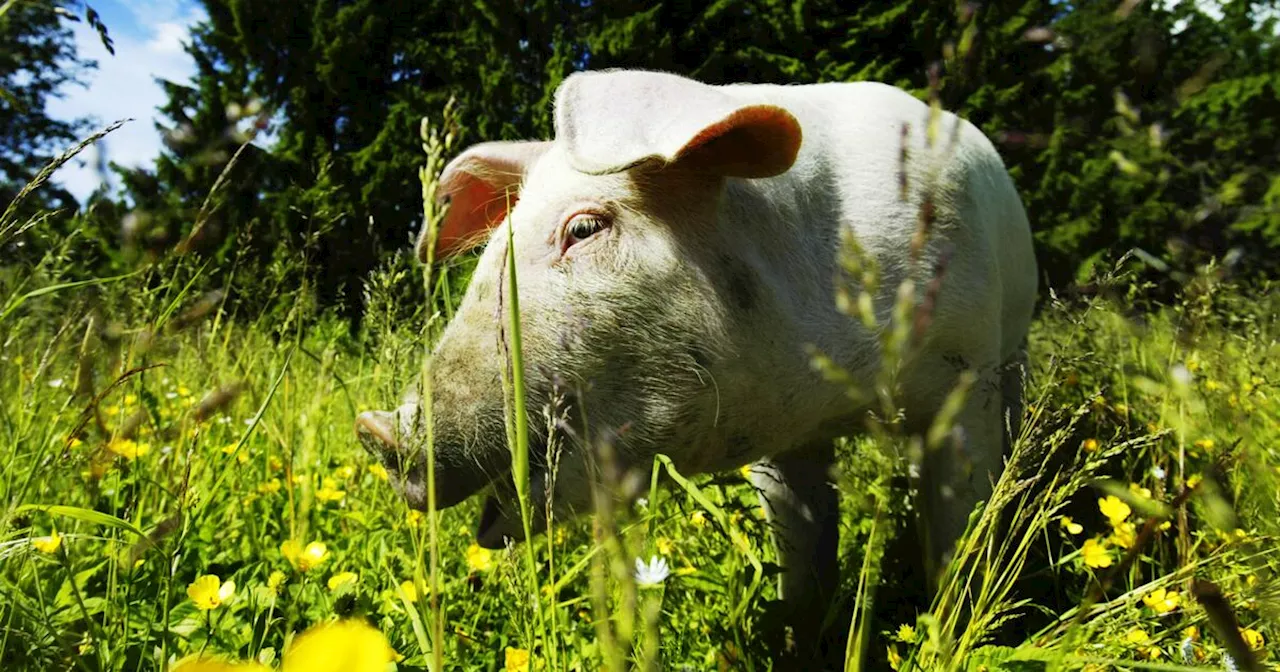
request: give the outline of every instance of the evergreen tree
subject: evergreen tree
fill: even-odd
[[[76,82],[95,63],[77,58],[70,30],[63,23],[64,17],[75,17],[68,10],[52,3],[24,3],[3,3],[5,11],[0,14],[0,209],[8,205],[17,192],[61,151],[74,142],[85,128],[84,120],[55,120],[46,113],[46,101],[59,96],[63,88]],[[76,201],[68,192],[53,185],[33,193],[26,202],[27,209],[76,208]]]

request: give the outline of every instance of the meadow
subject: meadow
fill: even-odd
[[[72,235],[34,264],[6,267],[0,277],[0,531],[0,661],[4,670],[427,669],[493,670],[770,669],[787,636],[775,628],[774,552],[756,496],[740,472],[687,479],[662,464],[641,478],[650,492],[633,507],[554,523],[533,542],[491,552],[473,544],[476,501],[436,514],[410,510],[354,436],[354,417],[364,409],[392,407],[415,377],[467,274],[465,266],[428,273],[402,256],[390,260],[366,282],[366,317],[361,327],[314,308],[303,287],[281,287],[288,311],[246,312],[235,300],[236,287],[195,293],[205,267],[197,255],[157,256],[126,276],[67,283],[65,269],[79,240]],[[1032,367],[1020,437],[994,496],[975,515],[936,596],[923,595],[917,578],[896,570],[909,543],[913,480],[905,462],[921,439],[897,435],[890,409],[868,432],[841,443],[843,610],[832,657],[850,669],[939,670],[1277,669],[1280,549],[1280,295],[1268,281],[1232,277],[1228,264],[1154,271],[1136,255],[1104,262],[1069,295],[1046,292],[1031,337]],[[406,304],[404,287],[426,282],[433,301]]]

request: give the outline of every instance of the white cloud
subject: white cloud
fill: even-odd
[[[155,77],[181,83],[189,82],[195,71],[194,61],[181,49],[190,27],[204,18],[202,11],[181,0],[152,0],[129,3],[136,26],[118,25],[128,14],[119,14],[115,26],[108,22],[116,52],[114,57],[105,51],[96,32],[83,23],[73,24],[74,38],[79,55],[98,61],[98,68],[85,74],[87,87],[69,87],[64,98],[49,101],[47,109],[51,116],[65,119],[88,117],[99,128],[119,119],[135,119],[100,141],[96,151],[105,152],[106,159],[127,166],[149,165],[161,151],[161,137],[154,124],[160,117],[157,110],[167,99]],[[101,185],[103,176],[95,169],[95,148],[90,148],[80,155],[79,159],[63,167],[52,177],[82,201]]]

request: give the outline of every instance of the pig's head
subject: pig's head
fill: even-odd
[[[559,510],[583,510],[588,503],[592,440],[611,435],[620,461],[644,470],[658,451],[670,454],[681,467],[695,472],[731,462],[760,419],[735,398],[738,388],[759,386],[762,362],[742,357],[746,338],[759,339],[779,322],[779,302],[762,277],[747,221],[755,210],[772,207],[753,191],[734,188],[735,178],[765,178],[787,172],[796,159],[802,138],[798,121],[781,107],[743,102],[728,90],[657,72],[608,72],[571,75],[557,92],[554,142],[489,142],[468,148],[443,170],[439,190],[449,206],[438,236],[438,258],[488,240],[459,309],[432,353],[431,376],[437,507],[450,507],[493,483],[506,492],[511,460],[504,421],[504,332],[512,301],[505,271],[512,254],[518,279],[534,497],[545,497],[548,422],[542,411],[557,392],[564,395],[568,419],[556,440],[563,446],[552,497]],[[398,411],[362,413],[356,427],[364,445],[380,457],[413,507],[426,509],[425,452],[420,398],[412,393]],[[492,548],[506,537],[520,538],[518,518],[491,500],[480,524],[479,541]],[[423,235],[417,250],[425,261],[428,242]]]

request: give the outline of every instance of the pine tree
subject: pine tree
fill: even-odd
[[[55,120],[46,113],[46,102],[60,95],[63,88],[77,81],[95,63],[77,58],[70,30],[62,23],[65,17],[75,17],[69,11],[51,3],[7,3],[0,19],[0,209],[8,205],[17,192],[61,151],[75,142],[86,127],[84,120]],[[74,197],[54,184],[33,193],[26,202],[27,210],[78,207]]]

